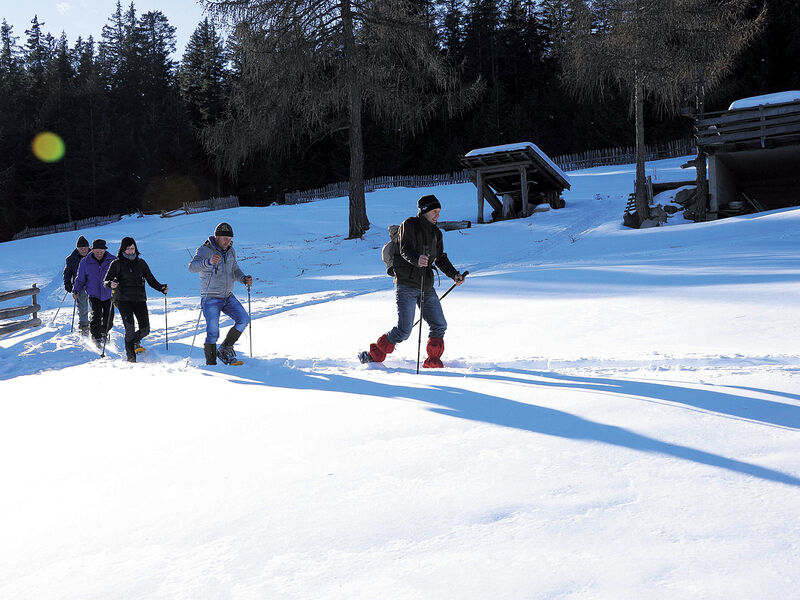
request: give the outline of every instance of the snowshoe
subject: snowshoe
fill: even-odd
[[[243,364],[243,361],[237,358],[236,353],[232,346],[223,344],[219,346],[217,352],[217,356],[224,364],[234,366],[238,366]]]
[[[366,364],[374,362],[368,351],[363,351],[358,354],[358,358],[359,360],[362,364]]]
[[[134,342],[134,352],[137,354],[142,354],[145,352],[145,348],[138,342]]]

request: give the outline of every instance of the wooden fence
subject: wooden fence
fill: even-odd
[[[41,325],[41,320],[36,316],[42,307],[36,303],[37,297],[41,290],[35,284],[30,288],[0,292],[0,302],[3,302],[14,299],[27,296],[32,296],[32,300],[31,305],[0,309],[0,321],[6,321],[15,317],[31,314],[33,315],[27,320],[23,321],[11,321],[7,323],[0,323],[0,336],[12,333],[23,329],[35,327]]]
[[[755,107],[700,114],[696,124],[699,143],[704,148],[716,151],[728,149],[737,149],[744,146],[757,149],[784,142],[796,143],[800,136],[800,101],[771,105],[762,105]]]
[[[628,164],[635,162],[635,147],[621,147],[596,150],[580,153],[557,156],[551,159],[563,172],[601,166]],[[396,187],[428,187],[461,183],[474,182],[474,173],[470,170],[463,170],[455,173],[411,176],[407,175],[379,177],[365,180],[365,193],[385,188]],[[696,154],[696,141],[692,138],[683,139],[647,146],[645,153],[646,160],[654,160]],[[296,204],[337,197],[346,197],[348,193],[348,182],[344,181],[314,189],[286,194],[286,204]]]
[[[376,190],[397,187],[406,187],[410,188],[439,186],[471,182],[473,177],[470,170],[465,170],[457,172],[445,174],[383,176],[369,179],[365,181],[365,194]],[[345,181],[327,185],[321,188],[286,194],[285,199],[286,204],[296,204],[310,202],[323,199],[348,196],[349,183]]]
[[[234,196],[220,198],[211,198],[206,200],[190,202],[184,202],[180,208],[172,211],[161,211],[160,217],[167,218],[177,216],[183,214],[192,214],[240,207],[238,197]]]
[[[92,217],[75,221],[53,225],[33,228],[26,228],[13,236],[12,240],[22,239],[37,236],[70,231],[75,231],[90,227],[94,227],[114,222],[121,220],[121,215],[117,214],[115,215]]]
[[[636,162],[635,147],[619,147],[588,151],[580,153],[557,156],[552,159],[563,171],[571,171],[601,166],[629,164]],[[649,161],[688,155],[696,154],[696,141],[692,138],[686,138],[645,147],[645,160]]]
[[[75,231],[90,227],[94,227],[120,221],[123,215],[116,214],[114,215],[93,217],[65,223],[34,228],[26,228],[13,236],[12,240],[22,239],[37,236],[70,231]],[[182,214],[192,214],[239,207],[239,199],[235,196],[220,198],[212,198],[207,200],[183,203],[182,208],[172,211],[161,211],[160,216],[165,217],[170,217]],[[139,216],[144,216],[142,212],[138,211]]]

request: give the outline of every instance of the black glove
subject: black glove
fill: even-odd
[[[65,283],[65,290],[66,292],[71,293],[73,289],[73,284],[71,283]]]
[[[167,284],[163,284],[161,289],[162,293],[166,294],[167,292],[168,286]]]

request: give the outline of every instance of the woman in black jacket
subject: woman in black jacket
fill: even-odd
[[[150,333],[149,317],[147,307],[147,298],[144,284],[145,280],[153,289],[166,294],[169,286],[157,282],[145,260],[141,258],[135,240],[131,237],[124,237],[121,242],[117,258],[112,262],[104,279],[104,284],[113,290],[115,303],[122,318],[125,329],[125,346],[128,362],[136,362],[136,353],[144,351],[140,344],[141,339]],[[134,323],[134,315],[138,324],[138,331]]]

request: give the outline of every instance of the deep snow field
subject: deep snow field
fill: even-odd
[[[0,244],[0,291],[39,284],[44,326],[0,339],[0,599],[54,599],[713,599],[800,598],[800,212],[788,209],[712,222],[635,231],[621,228],[622,211],[635,174],[632,166],[573,171],[564,209],[444,234],[445,248],[456,267],[472,275],[442,302],[448,324],[443,370],[416,375],[416,333],[381,365],[360,365],[354,356],[395,324],[393,288],[379,257],[388,226],[414,213],[419,196],[433,192],[442,200],[442,220],[476,219],[475,187],[470,184],[373,192],[366,197],[372,227],[362,240],[347,240],[347,198],[298,205],[238,209],[165,219],[128,217],[109,226]],[[122,236],[133,235],[158,280],[169,284],[169,349],[165,349],[164,298],[148,288],[152,333],[145,341],[147,361],[125,363],[119,316],[105,359],[70,331],[71,297],[53,318],[64,295],[60,271],[79,234],[106,239],[115,254]],[[245,365],[206,367],[202,361],[203,321],[189,356],[199,309],[199,279],[186,269],[191,254],[222,220],[232,223],[240,265],[252,277],[252,359],[248,332],[236,347]],[[692,180],[680,158],[647,164],[655,180]],[[246,287],[234,291],[247,308]],[[443,276],[439,294],[451,285]]]

